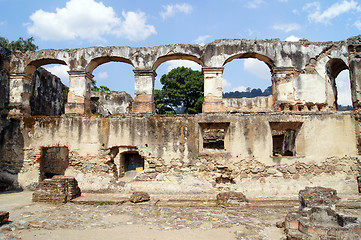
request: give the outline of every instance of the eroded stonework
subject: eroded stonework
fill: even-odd
[[[2,115],[0,122],[0,181],[13,188],[34,189],[40,181],[58,175],[73,177],[77,180],[82,191],[131,193],[135,191],[144,191],[148,193],[188,194],[230,192],[243,192],[247,198],[291,198],[296,196],[297,190],[314,185],[335,188],[340,195],[358,194],[357,177],[361,175],[359,151],[361,144],[359,107],[361,74],[360,55],[361,38],[357,36],[338,42],[283,42],[278,39],[266,40],[223,39],[202,46],[198,45],[177,44],[142,48],[120,47],[94,47],[82,49],[43,50],[36,52],[10,52],[0,48],[0,86],[1,98],[0,111]],[[187,59],[200,64],[205,78],[203,113],[194,115],[154,115],[154,82],[157,68],[161,63],[174,59]],[[272,75],[272,96],[250,99],[223,99],[222,86],[224,64],[238,58],[256,58],[266,63]],[[91,93],[92,71],[101,64],[112,61],[122,62],[134,65],[134,100],[126,93]],[[337,112],[337,90],[335,79],[340,72],[349,69],[354,111]],[[54,83],[48,85],[45,77],[42,84],[36,84],[36,76],[41,79],[38,68],[49,63],[69,65],[69,89],[57,83],[53,76],[48,76]],[[52,86],[54,96],[43,89],[34,90],[34,86]],[[44,107],[39,107],[39,101],[46,101]],[[34,109],[41,109],[38,114],[32,114]],[[35,99],[34,93],[40,94]]]

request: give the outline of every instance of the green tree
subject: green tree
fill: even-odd
[[[159,81],[163,84],[162,90],[155,90],[155,102],[156,112],[160,114],[172,114],[179,113],[194,114],[202,112],[202,105],[204,100],[203,93],[204,83],[203,74],[199,71],[195,71],[190,68],[180,67],[171,70],[168,74],[164,74]]]
[[[36,51],[38,48],[38,46],[37,46],[33,43],[34,39],[35,38],[31,37],[25,40],[21,37],[16,41],[13,41],[9,42],[9,40],[3,37],[0,37],[0,45],[12,51],[17,51],[17,50],[22,52],[31,51]]]
[[[92,79],[91,82],[91,91],[102,92],[106,91],[110,91],[110,89],[108,87],[104,86],[99,86],[99,88],[96,84],[96,80]]]

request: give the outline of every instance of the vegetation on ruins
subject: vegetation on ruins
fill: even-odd
[[[174,114],[178,113],[191,114],[202,113],[202,106],[204,99],[203,95],[204,83],[203,74],[199,71],[192,70],[191,68],[179,67],[171,70],[168,74],[164,74],[159,81],[163,84],[162,90],[155,90],[154,100],[157,114]]]
[[[21,37],[20,36],[18,40],[9,42],[9,40],[3,37],[0,37],[0,45],[12,51],[19,51],[23,52],[30,51],[36,51],[38,48],[38,46],[37,46],[33,43],[34,39],[35,38],[31,37],[27,39],[26,40]]]
[[[104,86],[99,86],[99,88],[96,84],[96,80],[92,79],[91,82],[91,91],[102,92],[106,91],[110,91],[110,89],[108,87]]]

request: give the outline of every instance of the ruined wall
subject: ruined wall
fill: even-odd
[[[59,116],[64,114],[65,106],[67,102],[67,97],[69,88],[62,83],[60,79],[43,68],[38,68],[33,75],[32,88],[30,100],[31,115],[36,116],[40,115],[51,116]]]
[[[130,191],[137,189],[160,193],[213,193],[223,190],[241,190],[253,197],[284,197],[296,192],[295,188],[303,188],[310,185],[332,186],[342,194],[350,194],[357,191],[356,177],[359,173],[360,164],[357,156],[354,117],[349,113],[337,113],[321,114],[317,113],[295,114],[202,114],[191,116],[159,116],[155,115],[145,116],[119,115],[115,117],[88,116],[58,117],[29,117],[23,119],[22,130],[24,137],[24,165],[18,179],[22,186],[30,188],[38,181],[40,173],[39,159],[43,148],[64,147],[69,148],[69,165],[64,174],[76,178],[82,191]],[[294,156],[273,155],[273,133],[290,130],[295,130]],[[134,178],[124,178],[118,174],[126,153],[139,153],[144,160],[144,169]],[[209,144],[209,134],[214,130],[215,139],[223,144]]]
[[[10,51],[0,46],[0,188],[4,190],[18,187],[17,176],[23,165],[24,154],[23,151],[24,144],[21,131],[20,130],[20,119],[8,119],[7,114],[9,110],[9,75]]]
[[[92,113],[98,113],[102,115],[110,115],[115,114],[130,113],[132,108],[133,98],[127,93],[123,91],[110,91],[98,92],[92,91],[91,94],[92,109]]]

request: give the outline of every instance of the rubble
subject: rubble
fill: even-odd
[[[150,199],[150,197],[148,193],[144,192],[133,192],[129,199],[131,201],[129,202],[136,203],[143,202],[151,200]]]
[[[9,212],[4,211],[0,211],[0,226],[8,222],[9,218]]]
[[[342,239],[357,239],[361,238],[361,218],[357,217],[347,216],[338,213],[334,210],[336,202],[338,199],[336,190],[328,188],[317,187],[307,188],[299,191],[300,210],[289,212],[286,216],[284,225],[287,235],[287,239],[333,239],[337,240]]]

